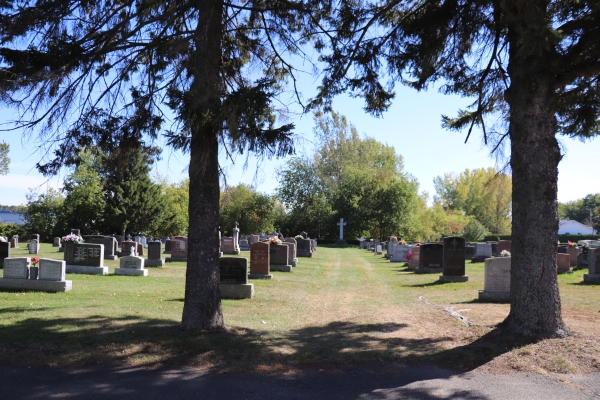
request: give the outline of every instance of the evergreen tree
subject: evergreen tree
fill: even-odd
[[[105,162],[104,174],[105,184],[105,199],[106,205],[104,219],[106,232],[117,233],[125,237],[127,233],[134,234],[140,234],[157,235],[163,222],[167,205],[161,186],[153,182],[149,175],[152,156],[142,149],[131,149],[126,151],[115,151],[108,156]]]
[[[0,175],[4,175],[8,174],[9,170],[10,159],[8,156],[9,151],[10,147],[8,143],[2,142],[0,142]]]
[[[468,0],[412,1],[384,0],[377,1],[329,3],[327,21],[320,21],[318,26],[324,30],[338,32],[318,44],[328,67],[315,105],[330,107],[333,96],[347,90],[365,98],[367,111],[377,115],[387,109],[394,96],[392,83],[399,81],[421,91],[437,80],[442,82],[441,91],[475,98],[471,108],[460,111],[457,118],[445,118],[445,126],[454,129],[468,128],[467,140],[476,124],[482,128],[484,142],[501,148],[509,141],[513,185],[512,208],[512,234],[511,311],[504,325],[510,332],[528,336],[543,337],[568,334],[568,330],[562,319],[556,272],[556,255],[558,223],[556,201],[558,164],[562,156],[556,137],[557,133],[584,139],[599,134],[600,70],[600,3],[593,0],[570,1],[552,0]],[[490,118],[497,118],[499,124],[490,130]]]

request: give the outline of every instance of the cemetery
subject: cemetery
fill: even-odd
[[[27,260],[31,259],[28,247],[11,248],[9,261],[23,266],[5,268],[0,283],[0,299],[5,310],[0,321],[0,342],[9,344],[16,340],[15,331],[31,332],[61,325],[66,331],[60,335],[50,333],[47,339],[61,351],[31,358],[13,353],[0,353],[0,362],[21,364],[52,363],[61,366],[88,365],[91,359],[151,366],[163,362],[185,363],[189,352],[205,354],[214,371],[235,369],[253,371],[274,363],[304,363],[309,356],[311,364],[388,362],[429,363],[452,366],[458,356],[464,368],[486,361],[511,371],[516,350],[497,353],[491,358],[473,348],[463,348],[461,343],[483,337],[508,314],[510,293],[510,257],[489,258],[482,262],[466,262],[464,239],[451,237],[434,246],[434,253],[419,261],[427,244],[406,243],[411,255],[405,263],[392,262],[383,255],[354,246],[322,245],[310,258],[300,259],[291,274],[273,269],[272,255],[280,259],[279,263],[289,263],[293,258],[288,252],[299,239],[286,238],[272,253],[267,237],[250,243],[250,251],[221,257],[219,261],[221,294],[225,315],[231,328],[247,332],[236,338],[246,344],[244,362],[230,361],[231,336],[196,336],[192,339],[179,330],[186,262],[172,260],[167,268],[153,269],[149,275],[145,264],[150,258],[136,256],[137,246],[129,246],[130,255],[107,261],[98,253],[94,262],[84,260],[86,264],[101,264],[111,276],[70,273],[61,257],[71,258],[68,246],[64,255],[51,243],[40,243],[40,266],[38,279],[27,279]],[[572,338],[559,339],[572,350],[562,355],[570,370],[589,371],[584,362],[600,353],[588,350],[593,336],[600,335],[596,308],[600,308],[596,283],[583,284],[584,276],[598,275],[594,268],[558,275],[563,303],[563,314],[569,324],[591,335],[587,342]],[[417,345],[402,345],[424,335],[431,344],[426,352]],[[161,257],[162,251],[149,240],[147,244],[148,257]],[[453,307],[469,322],[465,325],[443,309]],[[159,348],[141,353],[133,350],[152,342],[161,344]],[[519,356],[536,368],[552,368],[530,357]],[[427,273],[415,273],[410,267],[416,257],[418,266],[432,269]],[[83,332],[96,343],[90,348],[78,337]],[[276,352],[282,346],[294,349],[294,356]],[[369,337],[370,344],[366,348],[357,335]],[[85,249],[94,248],[95,244],[81,244]],[[15,311],[27,305],[27,313]],[[258,346],[255,334],[263,337]],[[346,352],[340,350],[351,347],[356,351]],[[590,258],[596,262],[595,249]]]

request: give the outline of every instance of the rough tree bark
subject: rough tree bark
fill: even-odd
[[[513,222],[512,229],[511,308],[510,313],[504,323],[509,331],[520,335],[539,337],[564,336],[569,332],[561,317],[561,304],[557,282],[556,259],[558,235],[557,192],[558,164],[562,156],[555,136],[557,124],[555,116],[556,98],[554,85],[555,75],[552,70],[552,61],[555,57],[549,30],[542,28],[547,26],[546,15],[547,1],[520,2],[515,0],[505,11],[509,24],[510,60],[508,68],[511,84],[505,95],[510,108],[511,167],[513,184],[512,201]]]
[[[221,65],[221,41],[223,25],[223,1],[197,1],[200,14],[194,53],[190,60],[193,79],[190,98],[190,124],[192,132],[189,173],[190,181],[189,194],[188,264],[186,272],[185,298],[181,325],[184,330],[202,330],[219,331],[225,328],[222,312],[219,285],[219,262],[218,224],[219,212],[218,131],[218,126],[211,118],[218,114],[220,105],[221,85],[220,69]]]

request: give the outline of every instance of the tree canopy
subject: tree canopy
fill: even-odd
[[[6,175],[9,171],[10,158],[8,156],[9,151],[10,147],[8,143],[2,142],[0,142],[0,175]]]

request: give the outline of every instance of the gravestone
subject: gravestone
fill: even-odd
[[[144,246],[143,244],[138,242],[136,245],[137,247],[137,252],[138,256],[144,256]]]
[[[312,257],[311,243],[311,239],[297,239],[297,257]]]
[[[408,262],[407,256],[410,251],[411,250],[409,246],[405,245],[397,244],[393,244],[391,250],[390,262]]]
[[[120,264],[118,268],[115,268],[114,272],[116,275],[139,276],[148,276],[148,270],[144,268],[144,258],[139,256],[131,256],[124,256],[120,258]],[[136,243],[141,246],[141,243]]]
[[[570,266],[575,267],[577,266],[577,258],[581,251],[579,248],[575,247],[568,247],[567,250],[567,254],[569,255],[570,259]]]
[[[40,240],[40,235],[38,234],[33,234],[31,235],[30,236],[30,241],[32,240],[36,240],[39,244]]]
[[[501,256],[502,251],[507,251],[510,253],[512,253],[512,241],[508,240],[500,240],[498,243],[498,256]]]
[[[71,234],[78,236],[81,236],[80,231],[80,229],[71,229]]]
[[[282,245],[287,246],[288,248],[288,260],[287,264],[292,265],[290,266],[294,267],[298,264],[294,261],[293,256],[294,250],[294,246],[293,244],[288,242],[282,241]]]
[[[240,251],[249,251],[250,249],[248,239],[244,238],[241,238],[239,243]]]
[[[600,249],[590,248],[588,251],[588,265],[589,273],[584,275],[584,282],[595,283],[600,283]]]
[[[164,253],[170,254],[171,252],[172,244],[171,239],[167,239],[165,242],[165,249]]]
[[[19,248],[18,243],[18,238],[11,238],[10,240],[10,244],[11,248]]]
[[[5,258],[9,258],[11,253],[11,247],[9,242],[0,242],[0,267],[3,268],[4,266],[4,260]]]
[[[272,279],[272,275],[270,273],[270,247],[269,243],[263,242],[258,242],[250,244],[250,272],[249,279]]]
[[[132,246],[135,252],[135,255],[137,255],[137,243],[133,241],[124,240],[121,245],[122,249],[123,250],[119,253],[119,257],[129,256],[131,253]]]
[[[148,244],[148,258],[145,263],[146,267],[164,267],[166,261],[161,258],[162,252],[162,245],[161,241],[149,241]]]
[[[224,254],[239,255],[240,251],[236,249],[235,241],[235,237],[222,237],[221,240],[221,252]]]
[[[491,244],[492,256],[497,257],[499,256],[499,246],[498,242],[492,241],[486,243]]]
[[[474,256],[475,252],[475,246],[470,245],[466,245],[465,248],[465,259],[468,260],[472,260]]]
[[[166,262],[187,262],[188,252],[188,237],[182,236],[176,236],[171,238],[171,257],[165,259]]]
[[[444,247],[443,244],[435,243],[427,243],[421,245],[419,266],[415,269],[415,273],[438,273],[443,271],[443,251]]]
[[[256,243],[260,241],[260,236],[258,235],[251,234],[250,236],[249,243],[250,245],[254,243]]]
[[[4,260],[4,270],[3,275],[4,279],[29,279],[29,271],[30,267],[31,259],[27,257],[19,257],[17,258],[12,258]]]
[[[343,235],[344,226],[346,226],[346,223],[343,218],[340,218],[340,220],[337,224],[339,227],[339,239],[334,243],[339,244],[347,244],[347,242],[348,241],[344,240],[344,233]]]
[[[291,265],[294,267],[297,266],[298,259],[297,258],[297,242],[295,238],[290,237],[285,239],[284,238],[283,242],[290,243],[294,245],[290,247],[291,254],[290,257],[292,261]]]
[[[311,245],[311,250],[312,252],[316,252],[317,248],[317,240],[315,239],[310,239]]]
[[[248,260],[243,257],[220,257],[219,260],[220,282],[220,292],[222,298],[228,298],[239,299],[252,298],[254,295],[254,286],[252,283],[248,283]]]
[[[147,239],[145,236],[141,236],[140,241],[140,243],[145,247],[143,248],[147,247],[148,240]]]
[[[557,265],[557,273],[561,274],[562,273],[566,273],[570,272],[570,255],[568,254],[557,253],[556,261]]]
[[[86,235],[82,237],[85,243],[98,244],[104,245],[104,260],[117,260],[119,255],[118,246],[118,242],[116,238],[111,236],[95,235]]]
[[[289,250],[288,246],[283,244],[279,245],[275,244],[270,244],[270,270],[274,271],[287,272],[292,272],[292,267],[289,263]]]
[[[236,220],[235,225],[236,226],[232,229],[233,233],[234,245],[234,253],[231,254],[240,254],[239,241],[239,232],[238,223]]]
[[[466,240],[462,237],[453,237],[452,236],[443,238],[443,274],[438,281],[443,282],[464,282],[468,281],[468,277],[465,273],[465,248]]]
[[[54,237],[53,242],[53,247],[61,247],[61,238],[59,237]]]
[[[65,261],[46,259],[43,258],[39,260],[39,273],[36,279],[32,279],[29,273],[31,258],[12,258],[5,260],[4,278],[0,278],[0,289],[23,290],[28,290],[50,292],[65,292],[72,289],[72,281],[65,279]]]
[[[484,290],[479,292],[479,300],[495,302],[510,302],[510,286],[511,264],[511,257],[500,257],[496,258],[489,258],[485,260],[484,281]]]
[[[418,246],[417,247],[416,245],[411,247],[411,252],[412,256],[408,263],[408,270],[413,271],[419,266],[420,258],[420,253],[421,249],[420,245]]]
[[[104,254],[104,245],[100,244],[94,244],[80,243],[69,241],[64,244],[65,249],[64,254],[64,259],[66,262],[66,273],[91,274],[95,274],[106,275],[108,272],[108,267],[103,266]]]
[[[374,255],[381,255],[383,254],[382,245],[380,244],[378,245],[377,245],[375,250]]]
[[[588,252],[583,252],[579,254],[577,258],[577,264],[576,269],[581,269],[588,268]]]
[[[487,258],[491,258],[492,256],[492,248],[491,244],[485,243],[476,243],[475,246],[475,253],[472,259],[472,262],[482,262],[486,260]]]
[[[568,246],[558,246],[557,251],[559,253],[563,254],[567,254],[567,252]]]
[[[66,262],[63,260],[58,260],[43,258],[39,259],[39,280],[56,281],[65,281],[66,267]]]
[[[34,240],[30,240],[28,247],[29,254],[39,254],[40,249],[40,245],[38,240],[32,239]]]

